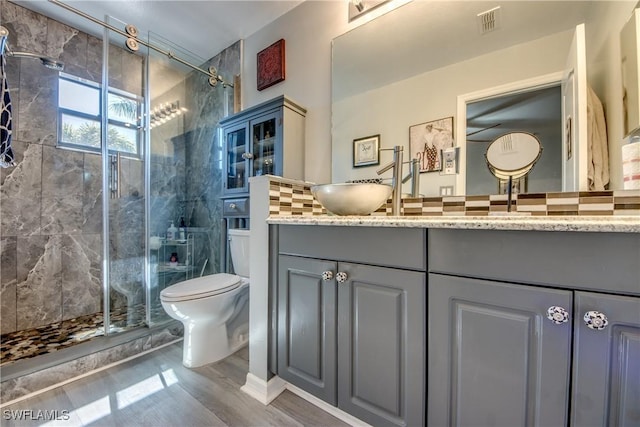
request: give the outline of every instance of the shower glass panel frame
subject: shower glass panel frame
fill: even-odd
[[[145,69],[146,57],[127,50],[119,45],[111,30],[105,27],[103,41],[103,68],[101,90],[101,140],[108,142],[101,145],[102,165],[103,241],[103,299],[104,331],[106,335],[148,325],[145,268],[147,264],[147,238],[146,205],[148,182],[144,176],[147,160],[147,135],[145,121],[147,115],[136,109],[134,120],[141,125],[132,131],[139,132],[138,154],[115,152],[109,148],[109,124],[123,112],[110,111],[109,96],[113,89],[134,95],[144,107],[143,111],[148,112]],[[110,16],[105,16],[105,22],[115,27],[124,27],[125,23]]]

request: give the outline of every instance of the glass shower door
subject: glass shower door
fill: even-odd
[[[207,249],[208,236],[203,226],[207,224],[198,218],[209,211],[201,208],[203,190],[208,195],[207,175],[195,167],[199,162],[208,163],[207,150],[212,142],[205,137],[208,130],[200,115],[206,115],[206,106],[210,101],[205,98],[213,92],[203,91],[198,84],[203,78],[200,74],[154,50],[149,49],[147,54],[148,64],[147,98],[149,102],[149,122],[148,143],[149,151],[148,176],[149,188],[148,211],[148,229],[149,243],[148,258],[147,317],[150,327],[171,320],[161,305],[160,294],[168,286],[202,275],[211,257]],[[205,61],[154,33],[149,33],[149,42],[166,50],[194,64],[201,64]],[[168,231],[172,223],[177,230],[176,234],[169,235]],[[198,144],[203,139],[206,143]],[[197,185],[203,186],[201,191]]]
[[[117,41],[111,40],[106,29],[104,48],[104,60],[108,65],[107,78],[103,79],[102,90],[103,126],[102,135],[107,144],[102,148],[103,160],[103,185],[105,253],[107,270],[105,276],[105,330],[107,334],[146,325],[145,260],[146,239],[145,202],[146,186],[144,174],[145,166],[145,151],[143,121],[145,90],[144,72],[146,58],[142,53],[130,51]],[[106,21],[117,28],[123,28],[126,24],[108,16]]]

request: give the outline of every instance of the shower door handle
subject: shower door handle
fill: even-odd
[[[121,198],[121,178],[120,174],[121,168],[121,153],[117,152],[119,153],[110,156],[109,181],[110,191],[110,195],[112,199]]]
[[[118,152],[116,158],[116,178],[117,182],[116,189],[116,196],[118,199],[121,198],[121,154],[122,153]]]

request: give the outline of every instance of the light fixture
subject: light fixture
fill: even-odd
[[[150,115],[149,128],[151,129],[167,122],[179,116],[188,111],[187,109],[179,106],[179,100],[171,103],[162,103],[151,110]]]
[[[390,0],[349,0],[348,7],[348,18],[349,22],[367,13]]]

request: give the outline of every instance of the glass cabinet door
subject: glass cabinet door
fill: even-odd
[[[247,145],[247,128],[243,125],[240,127],[234,128],[227,131],[224,136],[226,141],[226,177],[225,186],[226,190],[246,190],[247,186],[247,174],[249,159],[251,156],[250,149]]]
[[[267,174],[276,174],[276,156],[277,124],[278,114],[274,113],[256,119],[251,122],[252,148],[252,176],[259,176]]]

